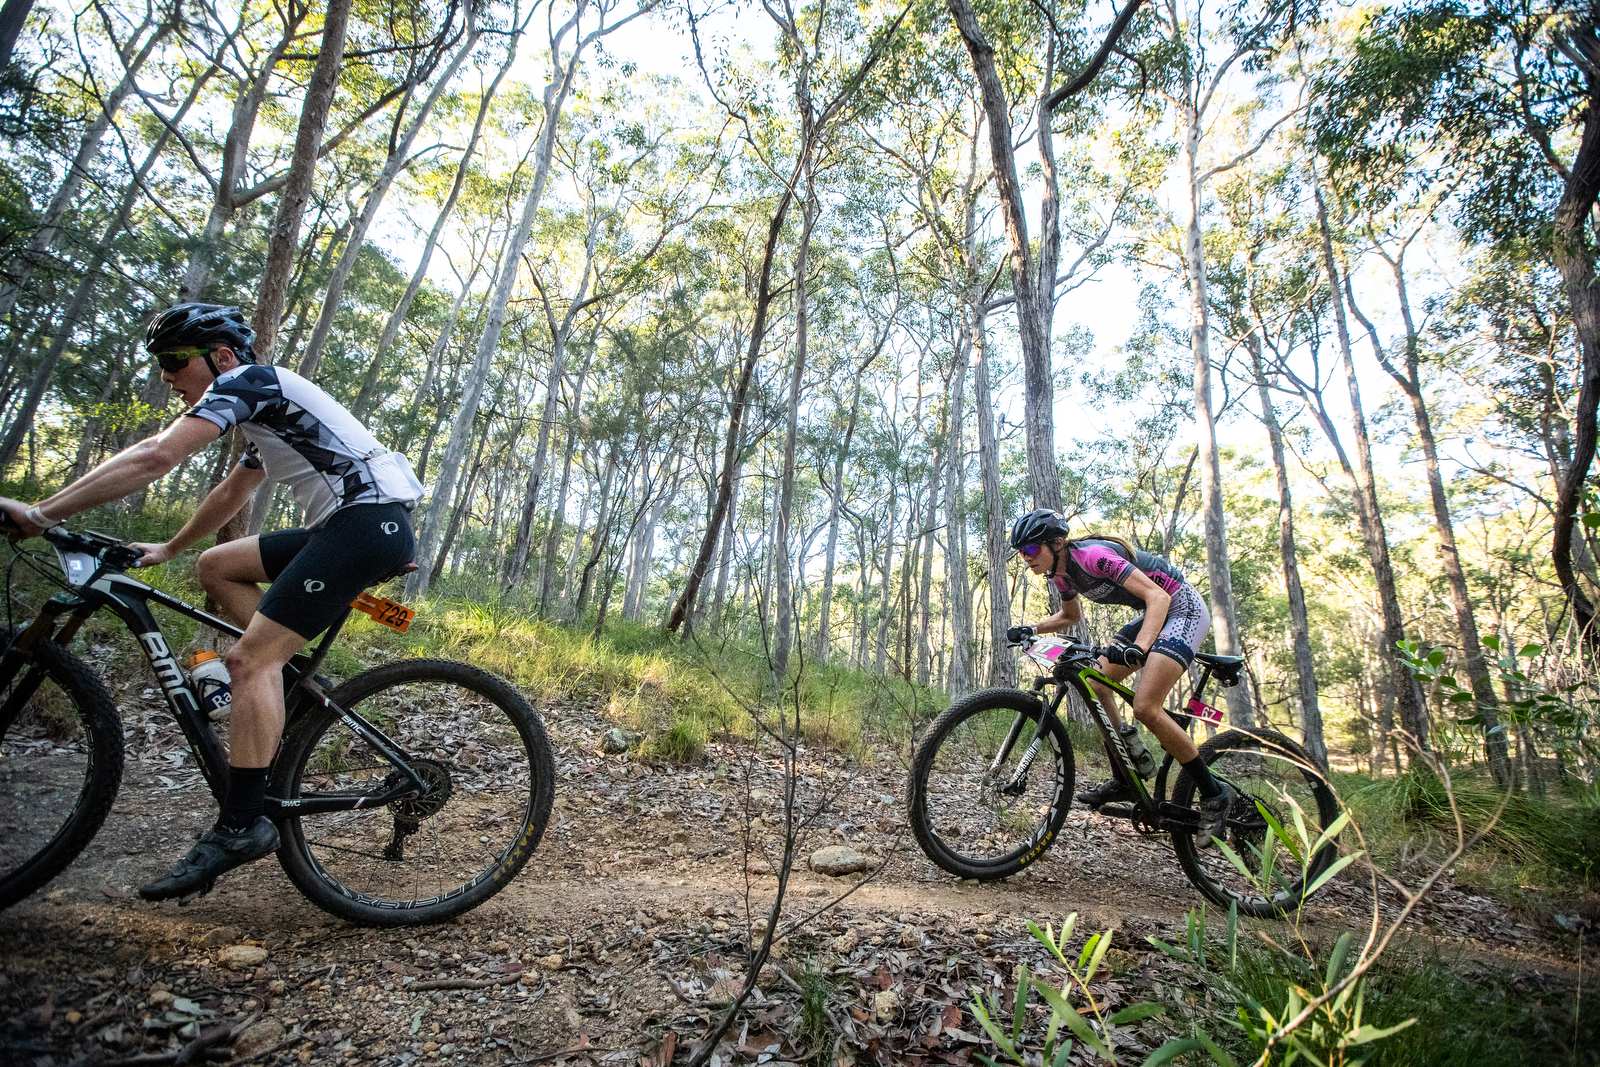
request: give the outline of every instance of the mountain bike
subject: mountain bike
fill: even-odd
[[[951,706],[932,724],[915,750],[908,790],[909,821],[920,847],[934,864],[958,877],[987,881],[1013,876],[1043,855],[1057,838],[1073,799],[1075,771],[1071,739],[1057,712],[1070,687],[1082,698],[1102,739],[1113,775],[1134,792],[1135,802],[1099,806],[1100,815],[1127,820],[1144,836],[1169,835],[1179,864],[1200,893],[1216,904],[1258,917],[1277,917],[1295,909],[1337,855],[1336,839],[1321,846],[1299,869],[1277,871],[1274,827],[1295,826],[1297,806],[1303,820],[1326,830],[1340,815],[1337,799],[1314,761],[1299,745],[1276,731],[1251,727],[1225,730],[1198,747],[1214,776],[1234,787],[1236,798],[1227,815],[1225,838],[1244,871],[1221,848],[1199,849],[1192,837],[1200,824],[1195,785],[1181,768],[1167,793],[1173,758],[1167,755],[1149,786],[1133,771],[1125,744],[1089,683],[1097,680],[1131,703],[1134,691],[1100,673],[1097,661],[1104,649],[1074,643],[1038,645],[1030,638],[1024,646],[1030,658],[1051,668],[1027,689],[996,688],[978,692]],[[1183,712],[1174,717],[1191,732],[1198,717],[1219,723],[1222,715],[1204,701],[1205,686],[1214,678],[1224,688],[1240,683],[1241,658],[1197,654],[1202,673]]]
[[[505,886],[523,867],[539,843],[552,807],[555,773],[551,749],[540,718],[511,684],[474,666],[440,659],[408,659],[376,666],[333,688],[317,671],[350,614],[348,609],[309,652],[296,655],[285,668],[286,720],[281,744],[270,772],[265,813],[280,827],[279,863],[295,886],[316,905],[351,922],[379,927],[434,923],[471,910]],[[62,587],[26,626],[0,635],[0,909],[36,891],[65,869],[99,831],[117,794],[123,773],[124,733],[117,706],[96,673],[66,649],[92,615],[106,609],[134,635],[211,793],[222,802],[228,778],[227,752],[150,609],[154,603],[237,639],[242,629],[124,573],[142,553],[107,535],[58,527],[42,535],[55,548],[59,573],[43,553],[17,551],[16,557]],[[410,625],[411,609],[364,592],[352,606],[399,630]]]

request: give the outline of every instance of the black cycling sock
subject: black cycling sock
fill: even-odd
[[[1201,796],[1205,798],[1212,798],[1221,794],[1221,787],[1213,776],[1203,758],[1197,757],[1181,765],[1195,783]]]
[[[229,781],[225,800],[216,824],[216,829],[237,831],[249,828],[263,812],[269,768],[248,768],[230,767]]]

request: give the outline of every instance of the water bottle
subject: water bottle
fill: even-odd
[[[1144,744],[1138,732],[1137,725],[1130,723],[1122,726],[1120,732],[1134,772],[1144,779],[1152,777],[1157,771],[1156,761]]]
[[[223,660],[215,653],[208,650],[199,650],[189,660],[189,672],[199,696],[202,709],[212,721],[226,718],[231,710],[231,680]]]

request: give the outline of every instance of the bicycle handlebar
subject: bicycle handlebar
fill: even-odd
[[[144,557],[142,552],[128,547],[125,543],[109,535],[90,530],[76,531],[69,530],[64,526],[57,526],[45,531],[41,536],[52,544],[61,549],[86,553],[93,556],[103,564],[119,570],[127,569]]]

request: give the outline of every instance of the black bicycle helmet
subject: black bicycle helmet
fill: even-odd
[[[1018,550],[1027,545],[1045,544],[1053,538],[1066,536],[1068,532],[1067,519],[1059,512],[1049,509],[1037,509],[1018,518],[1012,527],[1010,543],[1013,550]]]
[[[243,363],[255,363],[255,357],[251,347],[255,334],[238,307],[189,302],[176,305],[154,315],[147,328],[145,348],[152,355],[175,348],[204,348],[218,344],[225,345],[234,351],[236,358]]]

